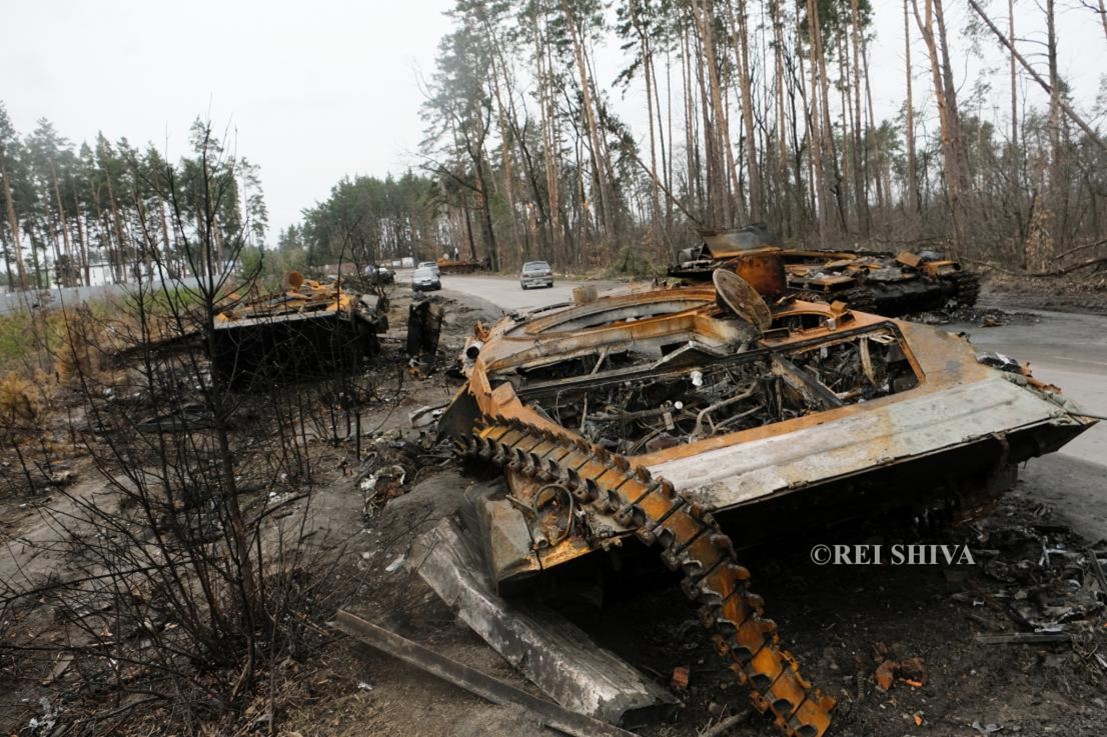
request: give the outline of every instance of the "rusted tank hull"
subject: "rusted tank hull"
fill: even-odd
[[[740,540],[755,542],[759,531],[831,523],[896,508],[959,519],[981,512],[1013,481],[1011,471],[1020,461],[1055,450],[1090,425],[1063,396],[1029,388],[1026,378],[981,365],[967,341],[930,327],[851,312],[835,315],[827,305],[796,303],[774,311],[775,328],[739,353],[715,355],[728,341],[741,343],[739,326],[721,318],[710,289],[686,288],[600,299],[588,306],[548,312],[529,322],[509,319],[494,328],[470,368],[470,381],[447,413],[442,428],[447,434],[463,435],[489,417],[508,417],[578,436],[603,443],[666,479],[724,520],[732,520],[748,532]],[[729,432],[726,417],[715,432],[707,432],[708,420],[664,402],[695,402],[690,379],[698,371],[708,383],[718,374],[781,378],[780,360],[801,380],[777,381],[789,393],[813,392],[793,406]],[[856,351],[863,342],[871,364],[880,344],[899,374],[874,376],[888,385],[880,397],[856,366],[850,379],[862,386],[824,396],[819,380],[804,386],[804,374],[819,376],[841,389],[844,379],[826,378],[837,351]],[[499,580],[535,573],[602,546],[567,539],[549,548],[527,551],[527,562],[503,560]],[[636,408],[625,416],[597,402],[620,397],[618,386],[668,383],[677,388],[657,393],[658,412]],[[610,442],[622,420],[671,430],[651,433],[667,442],[629,440],[617,447]],[[613,364],[627,345],[657,352],[658,360],[619,367]],[[535,485],[520,481],[512,486],[522,499],[533,493]],[[718,404],[732,385],[725,384],[703,404]],[[694,351],[679,352],[693,340],[706,340]],[[583,367],[559,373],[559,368],[576,361]],[[788,509],[767,528],[760,521],[780,515]]]
[[[286,276],[283,290],[266,294],[255,294],[243,300],[232,295],[226,308],[214,317],[210,348],[213,374],[216,379],[238,388],[267,387],[275,381],[312,379],[342,371],[354,371],[364,357],[375,355],[379,350],[377,334],[387,329],[387,299],[382,295],[363,295],[359,298],[336,283],[327,284],[305,279],[295,271]]]
[[[694,281],[709,280],[714,270],[721,268],[733,270],[746,259],[773,252],[786,265],[788,289],[800,299],[829,302],[842,300],[854,309],[892,317],[945,308],[950,305],[973,306],[979,296],[979,280],[959,263],[933,254],[920,254],[904,251],[898,254],[881,252],[808,250],[780,247],[774,235],[765,231],[756,238],[745,229],[704,234],[704,243],[699,247],[682,251],[679,262],[669,269],[669,275]]]
[[[510,316],[472,339],[461,357],[469,380],[443,416],[439,431],[453,438],[462,454],[504,469],[506,492],[476,502],[493,581],[503,593],[584,555],[620,546],[630,537],[661,550],[661,561],[681,575],[683,593],[700,604],[701,620],[739,681],[749,687],[751,701],[788,737],[822,737],[830,727],[834,702],[803,678],[796,660],[783,647],[734,551],[770,536],[777,539],[808,526],[824,526],[898,512],[918,522],[957,522],[983,514],[1012,483],[1017,462],[1056,449],[1093,423],[1053,388],[1041,385],[1020,366],[1009,373],[980,363],[968,341],[932,328],[847,310],[843,305],[776,300],[772,311],[738,275],[716,274],[713,288],[684,288],[625,293],[527,316]]]
[[[329,311],[313,314],[272,316],[217,325],[214,334],[213,373],[220,379],[236,388],[267,387],[275,381],[301,380],[354,371],[364,357],[375,355],[379,350],[377,337],[371,324],[343,312]]]

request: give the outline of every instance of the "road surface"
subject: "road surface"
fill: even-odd
[[[1038,323],[1026,324],[1016,321],[1004,326],[988,328],[965,324],[954,324],[944,327],[953,332],[966,332],[975,346],[982,351],[998,352],[1020,361],[1029,361],[1035,376],[1062,388],[1065,394],[1074,398],[1085,411],[1107,417],[1107,316],[1034,311],[1024,311],[1036,316]],[[1061,453],[1097,463],[1107,462],[1107,422],[1091,429],[1065,447]]]
[[[556,280],[553,287],[543,288],[522,289],[518,278],[486,275],[443,275],[441,278],[444,290],[451,290],[481,298],[507,311],[545,306],[553,304],[571,302],[573,288],[586,284],[591,284],[602,290],[614,286],[612,282],[591,282]],[[397,275],[397,282],[404,283],[403,276]]]
[[[1016,321],[1000,327],[984,328],[974,324],[953,324],[941,328],[954,332],[966,332],[978,350],[999,352],[1021,361],[1030,361],[1035,376],[1058,386],[1090,413],[1107,416],[1107,316],[1033,311],[1024,311],[1034,315],[1037,322]],[[1070,443],[1058,453],[1028,463],[1020,474],[1029,493],[1054,507],[1083,535],[1092,540],[1107,538],[1107,464],[1107,422],[1101,422]],[[522,290],[517,279],[485,275],[443,276],[443,289],[482,299],[508,311],[571,301],[573,288],[585,282],[559,281],[550,289]],[[1004,307],[998,303],[988,307]],[[598,284],[602,288],[614,285]]]

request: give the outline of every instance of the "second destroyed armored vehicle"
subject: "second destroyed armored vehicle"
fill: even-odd
[[[680,252],[678,264],[669,269],[670,275],[693,280],[708,280],[716,268],[725,268],[732,259],[760,252],[776,252],[784,262],[789,289],[801,299],[826,302],[841,301],[853,309],[891,316],[941,309],[951,305],[961,307],[975,305],[979,292],[979,278],[939,252],[930,251],[889,253],[845,250],[835,251],[793,249],[780,247],[778,239],[763,225],[753,225],[734,230],[702,231],[703,244]]]

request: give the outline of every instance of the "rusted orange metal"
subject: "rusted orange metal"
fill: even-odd
[[[801,299],[849,302],[851,308],[893,316],[943,308],[949,305],[970,306],[975,304],[979,291],[979,283],[976,276],[964,270],[960,263],[929,252],[902,251],[897,254],[862,251],[832,251],[786,248],[765,228],[750,227],[734,230],[700,232],[704,240],[701,246],[681,251],[679,263],[670,269],[670,275],[691,279],[707,279],[715,268],[733,269],[741,258],[762,258],[766,254],[777,254],[784,263],[788,288]]]
[[[742,449],[782,438],[802,439],[804,431],[835,426],[864,426],[866,438],[841,459],[841,474],[858,474],[894,461],[906,463],[917,453],[931,455],[941,449],[916,447],[904,439],[925,431],[925,425],[896,427],[896,423],[925,422],[925,407],[936,401],[961,402],[971,398],[974,387],[987,389],[997,407],[1007,400],[1009,386],[1026,415],[998,414],[993,424],[984,423],[975,442],[987,443],[994,435],[1021,430],[1034,440],[1019,448],[1029,455],[1050,449],[1084,430],[1088,423],[1063,410],[1065,399],[1052,388],[1031,381],[1029,388],[1012,386],[999,371],[977,362],[972,346],[962,339],[931,327],[848,310],[844,305],[782,300],[772,306],[772,327],[760,335],[748,324],[732,317],[716,304],[714,289],[707,285],[624,293],[604,297],[588,305],[545,312],[532,319],[507,318],[481,332],[478,350],[467,350],[463,357],[470,380],[456,402],[470,405],[471,422],[483,417],[515,418],[535,427],[580,435],[580,425],[561,426],[553,415],[557,401],[580,404],[589,393],[580,388],[597,379],[641,381],[651,378],[648,363],[622,370],[604,364],[617,352],[632,347],[658,351],[656,374],[674,373],[660,351],[694,342],[703,349],[696,358],[708,369],[713,363],[743,365],[779,356],[794,364],[841,346],[858,354],[858,377],[873,369],[862,364],[878,345],[883,353],[901,356],[902,374],[897,380],[904,388],[858,402],[857,389],[835,395],[823,408],[789,412],[781,419],[727,432],[722,431],[651,450],[643,446],[632,458],[646,468],[680,467],[708,480],[703,495],[709,508],[723,511],[738,509],[835,479],[818,477],[793,458],[774,475],[763,469],[755,477],[772,477],[766,488],[737,491],[735,485],[718,481],[694,460],[731,448],[740,457]],[[565,540],[538,553],[539,560],[554,565],[595,547]],[[534,380],[542,371],[574,361],[593,367],[574,375],[542,381]],[[951,447],[966,445],[956,434],[957,422],[948,419],[942,426]],[[521,480],[511,485],[515,494],[529,503],[537,488]]]
[[[584,555],[618,546],[631,536],[662,547],[665,564],[684,573],[683,590],[701,604],[714,641],[760,711],[770,712],[784,735],[818,737],[829,728],[833,701],[804,680],[748,587],[748,572],[734,561],[734,548],[815,525],[900,510],[948,512],[948,520],[968,519],[987,510],[1014,481],[1014,469],[1024,459],[1054,450],[1094,423],[1055,388],[1033,380],[1021,364],[1006,372],[980,362],[967,340],[930,327],[852,310],[842,302],[827,304],[782,297],[763,303],[737,274],[716,279],[725,300],[709,285],[617,292],[580,304],[506,317],[491,327],[479,326],[461,355],[467,382],[439,425],[466,453],[503,467],[509,491],[505,498],[487,500],[479,512],[494,580],[508,588]],[[773,294],[772,279],[761,293]]]
[[[727,262],[725,269],[735,273],[752,286],[757,292],[770,298],[776,298],[782,296],[787,290],[787,277],[784,266],[784,262],[779,252],[771,251],[765,251],[740,255]]]

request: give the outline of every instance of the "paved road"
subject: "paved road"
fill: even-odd
[[[553,287],[543,288],[522,289],[518,278],[486,275],[443,275],[442,280],[443,288],[482,298],[507,311],[545,306],[553,304],[570,302],[572,298],[572,289],[587,283],[593,284],[602,289],[612,287],[614,283],[556,280]],[[404,284],[409,280],[398,272],[397,281]]]
[[[999,352],[1021,361],[1029,361],[1035,376],[1059,386],[1087,412],[1107,417],[1107,316],[1029,311],[1039,319],[1033,324],[1015,322],[999,327],[987,328],[971,325],[950,325],[948,329],[968,332],[973,343],[981,349]],[[1030,495],[1049,504],[1066,518],[1088,540],[1107,539],[1107,460],[1107,422],[1101,422],[1064,447],[1060,452],[1029,462],[1019,475]]]
[[[1027,310],[1039,319],[1035,324],[1014,323],[992,328],[961,324],[950,325],[945,329],[968,332],[972,342],[981,349],[1005,354],[1019,361],[1029,361],[1035,376],[1061,387],[1065,394],[1074,398],[1084,410],[1102,416],[1107,416],[1107,316],[1074,314]],[[1107,421],[1086,432],[1063,449],[1062,453],[1096,463],[1107,463]]]
[[[967,332],[978,349],[1003,353],[1021,361],[1029,361],[1036,376],[1059,386],[1088,412],[1107,416],[1107,316],[1070,314],[1033,311],[1039,321],[1032,323],[1019,322],[990,329],[968,324],[954,324],[942,328],[954,332]],[[1069,444],[1057,454],[1032,461],[1021,472],[1028,493],[1049,503],[1069,520],[1079,532],[1090,539],[1107,538],[1107,464],[1107,422],[1102,422]],[[444,288],[483,299],[507,311],[570,301],[573,288],[582,282],[560,281],[551,289],[521,291],[517,279],[482,275],[443,277]]]

